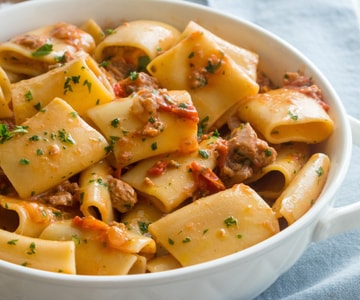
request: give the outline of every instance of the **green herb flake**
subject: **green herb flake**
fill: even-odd
[[[26,95],[24,95],[27,101],[29,101],[33,100],[33,96],[31,91],[29,90],[24,94]]]
[[[59,140],[64,143],[73,144],[75,144],[76,143],[72,136],[71,135],[71,134],[66,132],[65,129],[61,129],[63,130],[59,130],[58,133]]]
[[[11,240],[10,240],[6,243],[9,245],[16,245],[18,241],[18,239],[13,239]]]
[[[26,159],[27,158],[24,158],[20,159],[20,165],[29,165],[30,164],[30,160]]]
[[[181,110],[182,109],[186,110],[188,107],[189,106],[185,103],[179,103],[178,106]]]
[[[174,245],[175,243],[173,239],[169,238],[168,237],[168,241],[169,245]]]
[[[294,114],[293,112],[289,110],[288,113],[288,114],[292,120],[296,121],[297,119],[298,121],[298,115]]]
[[[56,62],[63,64],[67,62],[67,59],[65,54],[57,56],[55,56],[54,59]]]
[[[185,237],[182,241],[183,243],[187,243],[191,242],[191,238],[189,237]]]
[[[205,132],[205,128],[207,127],[209,119],[209,116],[207,116],[203,118],[198,124],[197,137],[200,139]]]
[[[273,153],[271,149],[269,148],[268,147],[265,151],[265,155],[268,157],[271,157]]]
[[[78,117],[78,113],[75,111],[71,112],[70,111],[70,116],[73,118],[77,118]]]
[[[39,102],[33,106],[37,111],[40,111],[41,109],[41,103]]]
[[[156,142],[155,142],[151,144],[151,150],[154,151],[158,149],[158,146]]]
[[[111,121],[111,125],[113,128],[117,128],[119,126],[120,120],[119,118],[116,118]]]
[[[99,66],[100,67],[104,67],[105,68],[109,66],[110,62],[108,61],[104,61],[100,63]]]
[[[87,86],[89,94],[90,92],[91,94],[92,83],[87,80],[85,80],[83,84],[83,86]]]
[[[145,234],[148,233],[148,227],[150,223],[141,221],[138,221],[138,224],[141,234]]]
[[[323,175],[324,173],[324,171],[322,167],[320,166],[316,171],[316,172],[318,176],[319,177]]]
[[[236,226],[238,223],[237,219],[232,216],[230,216],[224,220],[224,223],[227,227]]]
[[[80,239],[77,235],[72,235],[72,240],[76,245],[80,245],[81,240]]]
[[[32,53],[31,55],[34,57],[40,57],[45,56],[51,53],[53,49],[53,45],[51,44],[46,43],[33,52]]]
[[[116,136],[110,136],[110,140],[109,145],[105,147],[105,151],[107,155],[108,154],[112,151],[115,144],[119,139],[120,141],[120,137]]]
[[[215,64],[210,60],[208,60],[208,64],[205,66],[205,70],[209,73],[213,74],[219,69],[220,69],[222,63],[222,59],[219,59]]]
[[[116,30],[114,29],[108,28],[110,29],[106,29],[105,32],[107,35],[111,35],[116,33]]]
[[[208,159],[209,157],[209,155],[207,151],[202,149],[201,148],[198,152],[201,157],[205,159]]]
[[[29,251],[26,253],[29,255],[35,254],[36,253],[35,248],[36,248],[36,244],[33,242],[31,242],[29,246]]]
[[[139,75],[139,73],[135,71],[131,71],[129,75],[130,80],[134,81],[134,80],[138,79]]]
[[[37,135],[34,135],[30,137],[29,140],[32,141],[39,141],[40,139],[41,138]]]

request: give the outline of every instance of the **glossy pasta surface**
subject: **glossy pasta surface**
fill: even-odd
[[[324,186],[331,166],[330,156],[315,151],[315,145],[327,140],[336,125],[328,113],[330,109],[315,82],[298,72],[285,72],[282,87],[275,87],[271,81],[271,74],[263,74],[259,68],[260,56],[255,52],[230,43],[193,21],[183,29],[153,20],[138,20],[119,24],[114,28],[104,28],[90,18],[81,24],[56,23],[24,33],[0,43],[0,259],[27,267],[60,273],[86,275],[121,275],[159,272],[201,263],[235,253],[270,238],[299,219],[314,205]]]

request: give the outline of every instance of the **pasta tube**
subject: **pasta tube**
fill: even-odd
[[[73,241],[52,241],[29,237],[10,232],[0,229],[0,259],[13,263],[27,267],[48,271],[71,274],[76,274],[75,259],[75,246]]]
[[[279,145],[276,150],[277,154],[276,160],[272,163],[266,166],[247,180],[244,182],[255,189],[259,195],[268,200],[275,200],[289,184],[306,162],[309,159],[310,153],[309,145],[304,143],[288,143]]]
[[[86,119],[86,113],[88,109],[97,105],[109,102],[114,98],[113,90],[105,75],[101,71],[95,61],[89,55],[83,55],[78,58],[60,67],[38,76],[12,84],[12,97],[15,120],[17,124],[23,123],[26,119],[31,117],[44,108],[53,98],[58,97],[69,103],[80,116]]]
[[[0,195],[0,227],[9,231],[26,236],[33,237],[38,237],[44,228],[46,228],[51,223],[61,218],[62,214],[59,210],[34,201],[26,201]]]
[[[148,229],[148,225],[153,222],[160,218],[162,214],[157,208],[152,205],[152,203],[142,198],[133,208],[133,209],[126,213],[122,215],[121,220],[122,223],[126,224],[128,231],[136,234],[141,235],[150,236]]]
[[[198,111],[200,120],[208,119],[207,126],[209,128],[229,110],[244,97],[257,94],[259,87],[253,77],[249,75],[248,69],[237,63],[227,51],[229,49],[224,46],[224,42],[217,43],[218,39],[213,37],[209,32],[201,28],[196,28],[196,30],[191,29],[189,33],[172,48],[160,55],[150,62],[147,68],[150,74],[157,78],[161,85],[170,90],[187,90],[191,95],[194,104]],[[251,69],[255,66],[252,59],[249,63]],[[245,57],[243,61],[248,61]],[[224,124],[216,124],[220,126]]]
[[[110,194],[109,187],[107,183],[107,178],[111,173],[112,170],[110,165],[104,160],[92,165],[88,168],[81,172],[79,180],[79,185],[81,192],[81,202],[80,209],[84,216],[93,216],[107,223],[114,221],[114,212],[112,206]]]
[[[31,77],[47,72],[50,66],[69,61],[75,57],[78,52],[83,52],[92,53],[95,47],[95,43],[91,35],[71,24],[65,23],[56,23],[56,24],[45,26],[18,36],[14,37],[8,41],[0,44],[0,66],[9,71],[18,74],[24,74]]]
[[[152,273],[175,269],[180,268],[181,266],[179,262],[171,255],[167,254],[169,255],[163,255],[150,260],[147,264],[147,270]]]
[[[163,155],[141,161],[122,176],[122,180],[128,183],[132,186],[140,193],[150,200],[161,211],[167,213],[171,212],[187,199],[193,196],[197,187],[193,175],[189,170],[193,161],[205,168],[214,169],[216,165],[216,161],[217,155],[215,151],[216,147],[216,138],[210,138],[204,140],[199,146],[199,150],[186,155],[181,155],[177,153]]]
[[[268,142],[276,144],[292,141],[311,143],[318,143],[324,140],[330,136],[334,128],[334,124],[331,118],[316,100],[304,94],[293,89],[280,88],[278,89],[248,97],[239,104],[238,115],[241,120],[251,123],[253,127],[263,135]]]
[[[117,225],[107,225],[101,221],[97,220],[92,217],[85,217],[84,219],[76,218],[72,221],[68,220],[53,223],[46,228],[39,237],[48,240],[69,240],[75,243],[76,268],[77,274],[96,275],[121,275],[128,274],[138,259],[137,253],[143,250],[151,252],[155,252],[155,242],[150,238],[142,237],[137,239],[132,235],[128,235],[127,231],[121,224]]]
[[[326,154],[320,153],[314,153],[307,162],[276,201],[272,207],[279,218],[284,217],[289,225],[293,223],[306,213],[314,203],[320,194],[327,179],[330,167],[330,159]]]
[[[11,85],[10,80],[6,72],[0,66],[0,117],[1,119],[5,118],[9,118],[13,116],[13,112],[10,107],[11,99]]]
[[[127,98],[116,100],[106,104],[97,106],[90,109],[87,114],[109,141],[110,147],[113,152],[117,166],[123,167],[143,159],[170,152],[190,153],[198,148],[197,135],[197,130],[198,116],[192,103],[190,95],[185,91],[152,91],[141,94],[134,94]],[[157,108],[148,110],[148,107]]]
[[[106,36],[102,42],[96,47],[95,58],[98,62],[115,58],[124,60],[128,64],[136,66],[137,70],[139,67],[139,60],[147,58],[147,62],[155,58],[156,56],[170,48],[179,40],[180,33],[177,29],[170,25],[158,21],[148,20],[134,20],[136,21],[127,22],[114,29],[110,34]]]
[[[63,99],[56,98],[50,103],[43,110],[18,127],[21,131],[8,140],[4,140],[0,147],[0,165],[6,175],[18,193],[21,198],[27,198],[43,192],[60,183],[88,167],[94,163],[102,159],[107,155],[105,149],[108,145],[104,137],[80,118],[74,110]],[[7,133],[11,134],[11,130]]]
[[[279,232],[279,224],[274,212],[256,192],[244,184],[238,184],[229,189],[217,193],[198,200],[171,213],[149,225],[149,230],[156,240],[171,254],[179,261],[182,266],[188,266],[207,261],[240,251],[264,240]]]

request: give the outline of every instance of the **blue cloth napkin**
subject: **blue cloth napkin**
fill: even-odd
[[[360,5],[359,0],[307,0],[297,1],[279,0],[275,1],[263,0],[192,0],[195,2],[210,6],[222,12],[234,15],[252,22],[272,32],[297,48],[315,64],[329,80],[342,100],[348,113],[360,120],[360,21],[356,15],[356,5]],[[274,299],[360,299],[360,230],[353,230],[317,243],[312,243],[302,257],[289,271],[284,274],[267,290],[255,300]],[[360,152],[358,147],[354,147],[353,155],[349,171],[342,186],[336,196],[335,206],[340,206],[359,201],[360,182],[358,176],[360,169]]]

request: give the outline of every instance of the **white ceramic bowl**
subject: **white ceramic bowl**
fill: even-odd
[[[181,29],[191,20],[195,20],[213,32],[234,43],[255,51],[260,54],[261,68],[275,81],[280,82],[285,71],[296,71],[301,69],[313,77],[315,81],[322,89],[325,97],[331,108],[331,115],[336,123],[335,133],[320,149],[331,156],[332,166],[327,183],[319,199],[309,212],[298,221],[270,239],[238,253],[209,262],[181,269],[158,273],[126,276],[90,276],[68,275],[40,271],[0,261],[0,299],[77,299],[121,300],[126,299],[208,299],[249,299],[261,293],[296,262],[311,242],[326,238],[333,234],[353,228],[356,220],[360,217],[360,204],[339,208],[332,208],[333,198],[346,174],[350,159],[352,146],[351,123],[355,142],[359,145],[360,137],[360,128],[359,121],[348,117],[341,102],[333,89],[318,69],[295,49],[268,32],[247,22],[224,15],[203,6],[182,2],[162,0],[37,0],[19,4],[0,11],[0,41],[6,40],[16,34],[57,21],[64,21],[76,23],[92,18],[101,24],[117,24],[121,21],[137,19],[153,19],[169,23]]]

